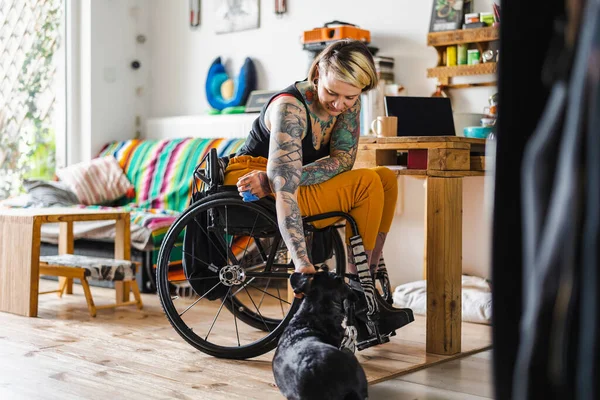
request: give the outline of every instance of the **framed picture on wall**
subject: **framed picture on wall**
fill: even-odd
[[[259,0],[216,0],[216,33],[220,34],[259,28]]]
[[[462,25],[464,0],[434,0],[430,24],[430,32],[434,32],[461,29]],[[470,7],[470,0],[468,2]]]

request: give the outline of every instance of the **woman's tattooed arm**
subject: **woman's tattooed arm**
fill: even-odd
[[[343,172],[351,170],[355,162],[360,132],[360,101],[359,99],[351,109],[340,115],[333,129],[332,133],[330,149],[330,157],[325,158],[304,166],[302,173],[300,184],[304,186],[321,183]]]
[[[309,259],[306,246],[300,210],[297,201],[297,195],[302,169],[302,139],[306,132],[306,112],[301,103],[295,99],[280,99],[271,104],[268,111],[268,117],[271,123],[269,154],[267,166],[267,173],[271,187],[275,193],[277,217],[280,231],[294,262],[297,272],[315,272]]]

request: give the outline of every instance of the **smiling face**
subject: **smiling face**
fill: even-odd
[[[353,106],[358,99],[362,91],[362,89],[335,78],[333,73],[329,72],[325,74],[319,74],[317,86],[318,98],[322,106],[327,113],[332,116],[338,116]]]

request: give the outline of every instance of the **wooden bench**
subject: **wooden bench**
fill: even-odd
[[[135,278],[137,268],[140,263],[126,260],[119,260],[68,254],[53,256],[46,256],[40,257],[39,271],[40,275],[47,275],[68,278],[63,280],[57,290],[42,292],[39,294],[56,293],[61,297],[65,291],[68,281],[74,279],[79,279],[83,288],[89,311],[91,316],[95,318],[97,309],[105,309],[131,305],[137,305],[138,309],[142,309],[143,306],[139,289]],[[93,300],[90,288],[87,279],[101,280],[117,282],[128,282],[135,299],[131,301],[118,302],[114,304],[96,306]]]

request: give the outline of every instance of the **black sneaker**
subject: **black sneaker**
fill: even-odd
[[[395,330],[400,328],[414,321],[414,316],[413,311],[409,308],[396,308],[392,306],[381,297],[379,293],[376,293],[376,296],[379,308],[379,328],[380,334],[393,336],[395,334]]]
[[[390,337],[395,335],[396,330],[414,321],[414,315],[412,310],[408,308],[395,308],[389,305],[381,296],[378,291],[375,291],[375,298],[378,305],[379,313],[373,316],[371,322],[367,316],[367,303],[363,292],[353,288],[356,292],[359,299],[356,304],[355,313],[359,347],[361,342],[369,341],[377,337],[377,333],[375,330],[375,324],[380,336]]]

